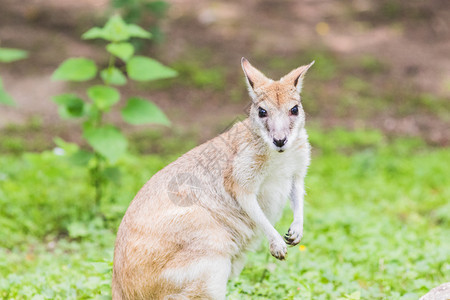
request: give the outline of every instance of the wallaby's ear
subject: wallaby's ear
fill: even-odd
[[[290,83],[295,86],[299,94],[301,92],[303,80],[304,76],[309,68],[316,62],[312,61],[309,65],[305,65],[293,70],[288,74],[281,78],[280,81],[287,83]]]
[[[250,95],[254,98],[254,89],[271,81],[271,80],[267,78],[264,74],[250,64],[250,63],[246,58],[242,57],[241,61],[241,65],[243,70],[246,77],[246,81]]]

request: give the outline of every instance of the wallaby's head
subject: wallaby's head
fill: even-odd
[[[256,68],[251,65],[247,59],[242,58],[241,63],[246,79],[250,96],[252,99],[252,103],[250,111],[250,118],[258,134],[268,143],[269,147],[277,151],[282,152],[287,149],[296,138],[300,128],[304,127],[305,121],[305,115],[301,103],[300,93],[304,76],[307,71],[314,63],[314,61],[308,65],[302,66],[293,70],[278,81],[274,81],[268,78]]]

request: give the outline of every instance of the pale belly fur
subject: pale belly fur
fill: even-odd
[[[273,153],[272,160],[268,166],[266,172],[266,176],[261,185],[258,195],[258,201],[265,214],[271,223],[274,224],[279,220],[281,216],[292,189],[293,180],[295,175],[305,172],[307,167],[304,162],[308,161],[301,156],[307,155],[302,151],[291,151],[284,153]]]

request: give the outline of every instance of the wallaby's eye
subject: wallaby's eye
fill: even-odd
[[[292,107],[290,111],[292,115],[298,115],[299,112],[298,105],[294,105],[296,106]]]
[[[260,107],[259,108],[259,117],[262,118],[267,117],[267,111],[264,109]]]

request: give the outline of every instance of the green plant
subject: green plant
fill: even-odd
[[[27,58],[28,55],[26,51],[18,49],[10,48],[0,48],[0,63],[8,63]],[[5,91],[1,77],[0,78],[0,104],[13,105],[14,105],[14,102],[11,96]]]
[[[54,97],[53,101],[59,105],[59,112],[62,118],[83,118],[83,137],[91,147],[92,151],[82,150],[76,145],[66,143],[60,139],[56,139],[56,143],[70,154],[72,161],[88,166],[93,184],[96,190],[95,201],[98,205],[102,198],[102,193],[105,180],[117,178],[118,169],[112,167],[125,152],[127,148],[127,139],[118,128],[104,121],[104,115],[110,112],[111,108],[120,101],[121,97],[119,90],[111,86],[125,86],[129,79],[137,81],[149,81],[177,76],[175,71],[148,57],[135,55],[135,50],[129,39],[134,38],[150,39],[151,34],[135,24],[126,24],[121,17],[116,15],[110,18],[103,28],[94,27],[82,35],[82,39],[102,39],[109,42],[106,46],[106,50],[109,54],[109,65],[99,72],[103,85],[96,84],[87,88],[88,102],[75,94],[62,94]],[[170,125],[170,122],[166,116],[154,103],[138,97],[130,97],[121,111],[122,118],[126,122],[134,125],[151,123],[155,124]],[[66,59],[53,73],[53,79],[79,82],[91,80],[96,77],[98,68],[93,60],[79,57]],[[125,64],[125,71],[115,65],[118,58]]]
[[[123,15],[126,22],[137,23],[141,23],[143,19],[143,15],[148,14],[149,18],[145,18],[145,27],[149,29],[153,36],[153,40],[157,42],[161,41],[163,38],[163,34],[162,34],[158,25],[159,21],[166,15],[167,10],[169,6],[168,2],[161,0],[111,0],[110,3],[113,8],[120,10],[121,14]]]

